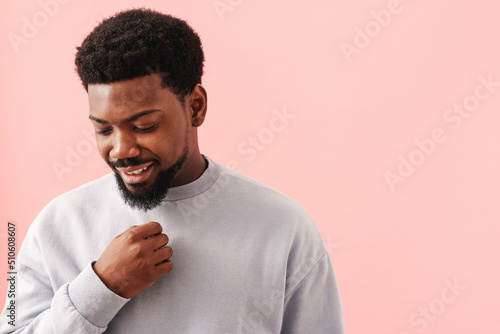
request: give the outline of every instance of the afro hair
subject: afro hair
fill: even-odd
[[[88,84],[105,84],[155,74],[161,75],[162,80],[162,88],[168,88],[181,99],[191,92],[195,85],[202,82],[204,56],[200,39],[194,30],[183,20],[149,9],[142,8],[122,11],[104,20],[86,37],[81,46],[77,48],[75,60],[76,70],[84,87],[88,91]]]

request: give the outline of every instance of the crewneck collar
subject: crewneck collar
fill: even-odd
[[[218,177],[220,173],[220,166],[205,155],[201,155],[207,160],[208,166],[200,177],[193,181],[187,184],[176,187],[169,188],[168,192],[163,200],[164,202],[168,202],[180,200],[196,196],[204,192],[210,188],[214,184]]]

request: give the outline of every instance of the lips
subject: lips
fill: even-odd
[[[145,164],[135,166],[127,167],[116,167],[125,183],[132,184],[147,182],[151,175],[154,168],[153,163],[154,162],[150,162]]]

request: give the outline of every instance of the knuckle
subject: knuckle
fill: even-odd
[[[128,232],[129,233],[135,230],[140,226],[137,225],[133,225],[129,227],[125,232],[126,233]]]
[[[128,229],[122,234],[122,238],[126,241],[128,242],[132,242],[136,241],[137,237],[136,236],[137,232],[136,230],[137,226],[132,226],[132,227]]]
[[[144,254],[143,248],[138,244],[134,244],[130,247],[130,251],[133,256],[137,258],[142,258]]]
[[[153,221],[151,222],[149,222],[156,225],[156,229],[160,231],[160,233],[163,229],[161,224],[157,222]]]
[[[128,233],[124,235],[123,238],[126,243],[132,244],[134,243],[136,239],[134,234],[132,233]]]

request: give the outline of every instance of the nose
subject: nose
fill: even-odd
[[[140,149],[137,144],[136,139],[134,135],[125,131],[116,130],[113,135],[112,144],[112,148],[110,152],[110,156],[111,160],[124,159],[140,156]]]

